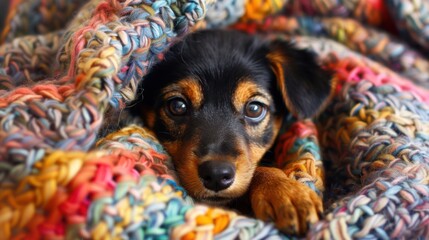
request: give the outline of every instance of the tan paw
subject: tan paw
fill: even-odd
[[[304,235],[308,229],[309,225],[318,221],[323,211],[322,201],[315,192],[305,185],[287,177],[280,169],[259,167],[256,172],[251,184],[250,192],[252,208],[254,213],[257,218],[266,221],[273,221],[278,229],[285,233],[291,234]]]

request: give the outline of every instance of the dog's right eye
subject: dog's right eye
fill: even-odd
[[[167,102],[167,108],[170,113],[171,114],[175,116],[182,116],[186,114],[188,110],[187,104],[185,100],[181,98],[173,98]]]
[[[258,123],[262,121],[266,115],[267,113],[267,107],[263,103],[256,101],[252,101],[248,103],[247,103],[244,110],[245,118],[252,123]]]

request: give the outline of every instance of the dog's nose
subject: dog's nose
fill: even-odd
[[[212,160],[210,161],[206,161],[199,165],[198,170],[199,175],[202,180],[203,184],[206,188],[217,192],[225,189],[232,185],[234,181],[235,173],[235,166],[230,163],[226,161],[220,161]]]

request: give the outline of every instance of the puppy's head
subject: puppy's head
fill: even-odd
[[[299,117],[308,117],[317,112],[330,93],[330,76],[318,66],[312,54],[305,50],[299,50],[284,41],[265,42],[246,34],[232,31],[211,30],[194,33],[172,46],[162,61],[154,66],[142,82],[140,89],[141,94],[131,108],[132,113],[142,117],[147,127],[153,130],[171,156],[182,185],[192,197],[204,202],[222,204],[240,196],[247,190],[257,164],[271,146],[281,126],[283,116],[289,112]]]

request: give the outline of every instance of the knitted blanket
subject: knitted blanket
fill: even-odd
[[[240,215],[232,211],[194,203],[176,180],[169,156],[152,135],[127,116],[125,107],[135,96],[137,85],[169,45],[186,34],[199,28],[231,27],[276,38],[286,38],[317,53],[322,64],[334,73],[337,88],[333,101],[318,118],[302,120],[288,119],[275,145],[275,162],[290,177],[305,184],[324,197],[326,210],[323,219],[309,227],[307,239],[382,239],[429,238],[429,11],[429,2],[412,0],[289,0],[219,0],[214,3],[201,0],[10,0],[1,33],[0,44],[0,239],[287,239],[295,237],[282,234],[270,223]],[[322,163],[326,170],[325,191],[320,177]]]

